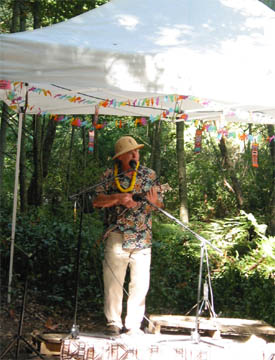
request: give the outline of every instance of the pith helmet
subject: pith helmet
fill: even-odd
[[[135,139],[130,136],[122,136],[115,144],[115,155],[113,158],[113,160],[117,158],[119,156],[130,151],[142,148],[144,147],[144,144],[138,144]]]

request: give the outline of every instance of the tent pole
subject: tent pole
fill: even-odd
[[[19,116],[19,124],[18,133],[17,146],[16,167],[15,177],[14,190],[14,198],[13,205],[12,224],[11,241],[10,254],[10,264],[9,271],[8,292],[8,296],[7,300],[8,304],[10,303],[11,299],[11,291],[12,277],[13,269],[14,247],[15,234],[16,218],[17,206],[18,184],[19,175],[20,155],[21,147],[22,129],[23,117],[23,113],[20,109]]]

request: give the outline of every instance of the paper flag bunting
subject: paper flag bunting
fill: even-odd
[[[258,169],[258,145],[257,143],[253,143],[252,146],[252,165],[253,167],[257,167]]]
[[[94,130],[89,130],[89,138],[88,151],[91,153],[93,153],[94,149],[94,134],[95,134]]]
[[[215,102],[201,99],[191,95],[177,95],[173,94],[161,96],[155,98],[133,99],[135,100],[118,101],[115,99],[88,99],[84,96],[63,94],[57,94],[53,95],[50,90],[34,87],[30,87],[27,92],[34,92],[42,96],[48,96],[59,100],[68,101],[72,103],[90,104],[95,107],[95,120],[93,125],[97,124],[96,129],[101,129],[107,125],[98,124],[98,115],[100,106],[106,107],[135,106],[161,107],[162,104],[171,101],[176,103],[182,100],[189,100],[204,105],[211,105],[215,106]],[[25,99],[17,95],[16,91],[19,87],[21,90],[25,86],[24,82],[0,80],[0,89],[7,90],[6,95],[10,108],[17,111],[19,106],[24,106]],[[246,140],[258,142],[262,140],[269,142],[274,141],[274,136],[263,139],[259,134],[256,139],[253,135],[248,135],[242,132],[238,133],[238,132],[229,131],[224,127],[218,129],[219,131],[216,138],[220,139],[223,135],[229,138],[239,139],[241,141],[246,141]],[[176,119],[188,120],[188,115],[180,112],[181,104],[176,104],[175,106],[163,111],[160,109],[160,114],[156,116],[149,116],[149,121],[153,123],[162,119],[175,119],[175,114],[179,114]],[[250,113],[243,111],[234,109],[231,109],[224,111],[224,115],[229,116],[236,116],[245,117],[249,116],[252,120],[259,117],[260,115],[256,113]],[[52,115],[50,112],[44,111],[35,105],[28,105],[27,107],[39,115]],[[202,129],[211,132],[217,131],[216,125],[208,124],[204,124]],[[81,122],[80,119],[72,119],[73,126],[86,126],[86,123],[90,128],[92,124],[87,124],[87,122]],[[54,121],[70,121],[68,117],[57,117],[54,115]],[[140,118],[144,120],[136,120],[136,125],[146,125],[147,123],[146,118]],[[113,126],[122,128],[122,121],[113,121]],[[198,121],[192,120],[197,128]]]
[[[147,124],[146,118],[142,117],[143,118],[136,118],[135,121],[135,126],[136,128],[138,124],[139,125],[146,126]]]
[[[82,122],[81,122],[80,118],[74,118],[76,119],[72,118],[71,126],[72,124],[72,126],[76,126],[81,127],[82,126]]]
[[[195,139],[195,146],[194,151],[195,153],[199,153],[201,152],[202,144],[202,129],[198,129],[196,130]]]
[[[147,122],[146,117],[145,119],[144,117],[140,119],[140,123],[141,125],[146,126],[147,124]]]
[[[7,80],[0,80],[0,89],[5,90],[10,90],[11,88],[11,82]]]

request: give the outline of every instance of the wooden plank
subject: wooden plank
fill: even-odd
[[[271,326],[263,321],[255,320],[240,319],[236,318],[211,318],[199,317],[199,330],[205,330],[212,331],[219,330],[223,334],[229,334],[244,335],[248,334],[263,335],[275,335],[275,328]],[[149,315],[149,331],[152,333],[159,333],[162,327],[168,327],[187,329],[195,329],[196,316],[165,315]]]
[[[32,339],[33,343],[37,348],[38,351],[43,355],[49,355],[53,356],[60,355],[60,351],[62,342],[62,340],[69,336],[69,334],[61,333],[40,333],[36,331],[35,330],[32,334]]]

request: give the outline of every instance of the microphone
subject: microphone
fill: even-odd
[[[132,169],[136,170],[137,162],[134,160],[130,160],[129,165]]]

